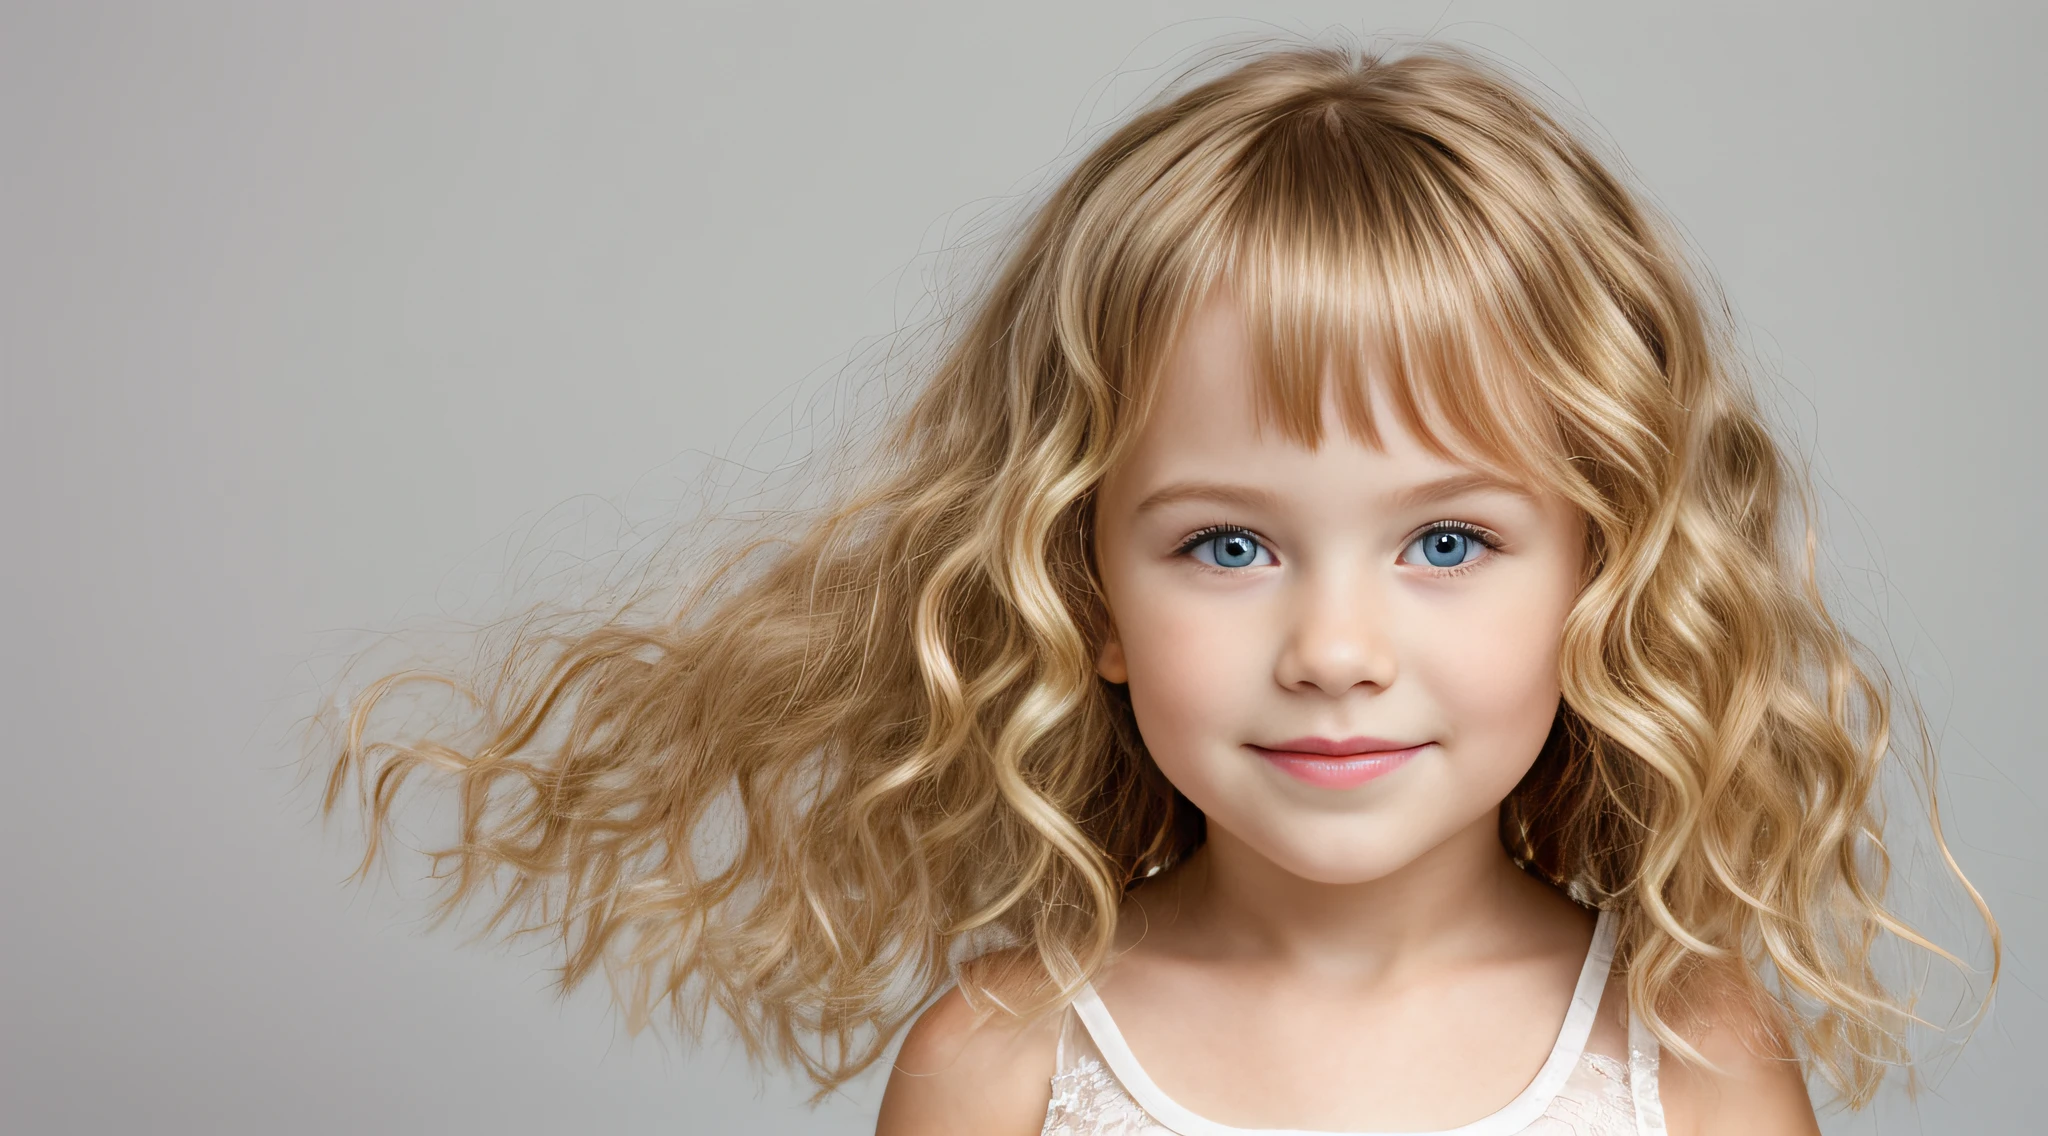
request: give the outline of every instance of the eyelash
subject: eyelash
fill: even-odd
[[[1501,539],[1489,530],[1468,522],[1447,520],[1433,523],[1415,534],[1403,547],[1403,552],[1417,540],[1442,531],[1456,532],[1476,541],[1490,552],[1497,552],[1502,546]],[[1188,535],[1180,544],[1175,555],[1185,557],[1205,542],[1224,535],[1241,534],[1251,537],[1266,548],[1266,542],[1255,531],[1241,525],[1224,523],[1207,526]],[[1460,576],[1488,561],[1490,556],[1447,568],[1431,568],[1431,574],[1441,578]],[[1206,571],[1236,574],[1244,569],[1217,567],[1197,562],[1197,566]]]

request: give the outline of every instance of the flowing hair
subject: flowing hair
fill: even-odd
[[[325,787],[330,813],[355,778],[373,865],[403,784],[423,770],[459,790],[460,840],[432,853],[446,913],[480,892],[495,895],[493,924],[560,938],[564,989],[602,970],[635,1030],[664,1008],[693,1036],[715,1006],[755,1057],[796,1064],[827,1091],[881,1058],[906,1020],[950,981],[1021,1014],[1056,1006],[1108,959],[1124,895],[1201,844],[1204,820],[1150,761],[1123,692],[1094,673],[1106,617],[1089,547],[1093,493],[1143,421],[1168,350],[1189,314],[1219,286],[1236,290],[1255,342],[1261,414],[1312,444],[1327,383],[1349,430],[1376,439],[1364,381],[1386,384],[1392,408],[1437,452],[1497,463],[1573,501],[1588,517],[1589,580],[1563,628],[1560,709],[1548,743],[1502,810],[1502,843],[1528,868],[1616,914],[1631,1006],[1682,1056],[1697,1056],[1670,1024],[1699,983],[1731,984],[1763,1009],[1851,1106],[1865,1104],[1904,1049],[1910,1009],[1880,982],[1872,951],[1882,935],[1939,951],[1888,911],[1877,780],[1893,748],[1893,690],[1828,613],[1816,583],[1812,505],[1740,377],[1718,294],[1688,270],[1668,232],[1573,133],[1491,65],[1440,47],[1384,57],[1313,46],[1272,50],[1155,102],[1089,152],[1036,212],[881,447],[870,475],[769,556],[740,548],[658,620],[614,615],[593,628],[530,627],[477,682],[412,671],[383,678],[350,706]],[[378,701],[419,682],[455,685],[477,710],[471,728],[397,741],[379,733]],[[1044,979],[1027,999],[960,961],[1002,945]]]

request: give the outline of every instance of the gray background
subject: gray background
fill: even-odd
[[[1827,486],[1829,553],[1846,619],[1910,673],[1938,727],[1956,852],[2005,921],[2011,960],[1993,1015],[1927,1096],[1828,1124],[1833,1132],[2035,1132],[2048,1040],[2038,686],[2043,678],[2041,366],[2044,16],[2040,4],[1163,3],[914,4],[7,4],[0,14],[0,586],[6,591],[0,782],[0,1128],[10,1132],[862,1132],[870,1127],[878,1076],[810,1113],[797,1086],[726,1055],[624,1038],[596,989],[559,1004],[546,993],[545,951],[463,948],[456,932],[423,933],[416,882],[346,890],[347,833],[319,829],[294,774],[295,728],[340,654],[419,613],[477,610],[541,531],[552,547],[598,537],[553,522],[565,501],[659,501],[665,470],[763,435],[758,411],[795,383],[818,380],[911,316],[930,255],[975,218],[1029,193],[1183,46],[1270,22],[1282,31],[1436,32],[1511,59],[1600,124],[1725,282],[1785,416]],[[1974,946],[1951,909],[1934,908],[1950,942]],[[1916,902],[1933,873],[1909,857],[1906,893]]]

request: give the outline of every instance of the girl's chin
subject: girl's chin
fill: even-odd
[[[1486,811],[1467,824],[1433,813],[1412,800],[1406,806],[1374,810],[1371,816],[1333,814],[1313,809],[1279,807],[1254,814],[1228,809],[1208,813],[1213,853],[1256,857],[1303,881],[1332,886],[1369,884],[1392,877],[1422,862],[1445,856],[1460,862],[1484,860],[1482,848],[1506,858],[1497,834],[1497,815]]]
[[[1297,828],[1285,837],[1246,843],[1249,850],[1291,875],[1308,882],[1334,886],[1368,884],[1395,875],[1418,861],[1429,848],[1426,842],[1371,841],[1336,845],[1312,840],[1312,829]]]
[[[1405,860],[1333,863],[1326,860],[1307,862],[1280,862],[1279,866],[1304,882],[1333,887],[1360,886],[1377,883],[1397,874],[1413,862],[1413,858]]]

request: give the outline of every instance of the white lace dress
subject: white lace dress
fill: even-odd
[[[1459,1128],[1409,1136],[1664,1136],[1666,1130],[1657,1088],[1658,1047],[1654,1036],[1630,1016],[1627,1061],[1585,1051],[1613,960],[1614,930],[1607,914],[1602,912],[1567,1015],[1548,1059],[1524,1091],[1500,1110]],[[1235,1128],[1210,1121],[1184,1108],[1159,1089],[1137,1061],[1092,986],[1082,988],[1063,1025],[1043,1136],[1400,1136]]]

